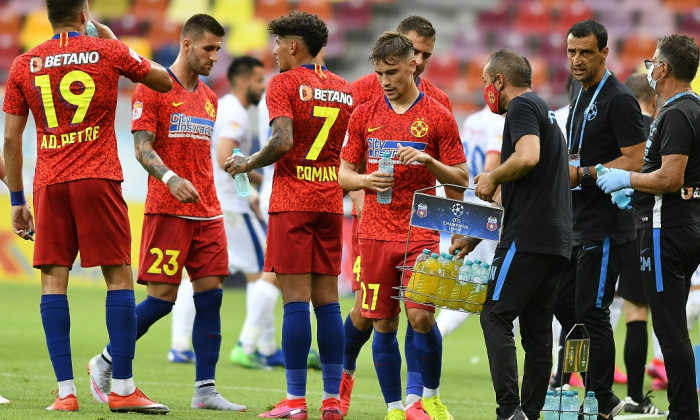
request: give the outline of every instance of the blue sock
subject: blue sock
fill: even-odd
[[[307,374],[307,362],[308,354],[311,344],[311,329],[309,303],[305,302],[290,302],[284,305],[284,312],[282,330],[282,344],[285,362],[285,368],[287,383],[287,393],[296,396],[305,396],[306,392]]]
[[[418,359],[418,355],[414,340],[414,330],[409,322],[407,322],[404,346],[407,371],[407,376],[406,395],[415,395],[422,396],[423,392],[423,383],[421,371],[421,366]]]
[[[70,339],[70,317],[67,296],[63,294],[47,294],[41,296],[40,311],[48,350],[55,374],[58,382],[73,379]]]
[[[415,332],[414,338],[414,342],[418,356],[422,374],[423,383],[426,388],[435,389],[439,387],[441,375],[442,359],[442,337],[436,323],[434,327],[430,332],[426,333]]]
[[[192,338],[193,346],[196,357],[195,361],[196,369],[196,381],[215,379],[216,364],[218,363],[221,343],[221,333],[220,310],[222,302],[223,293],[223,289],[218,288],[193,294],[196,311],[193,328]]]
[[[135,341],[146,333],[152,324],[171,312],[174,303],[149,296],[134,308],[135,300],[133,290],[114,290],[107,293],[107,324],[111,342],[107,346],[107,351],[112,356],[113,374],[113,379],[126,379],[132,377],[132,363],[135,351]]]
[[[343,362],[343,368],[347,370],[356,370],[356,361],[363,346],[369,339],[372,332],[372,328],[367,329],[366,331],[362,331],[356,328],[352,322],[349,313],[344,324],[345,340],[345,344]]]
[[[385,402],[388,403],[402,400],[401,377],[401,356],[397,339],[397,332],[381,333],[375,330],[374,333],[372,347],[372,352],[374,364],[381,390],[383,394]]]
[[[324,392],[335,395],[339,393],[343,364],[344,335],[342,319],[340,307],[338,302],[332,302],[314,309],[317,321],[317,339],[322,367],[322,375],[324,387]]]

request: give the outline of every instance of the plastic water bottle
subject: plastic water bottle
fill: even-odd
[[[490,275],[490,267],[488,263],[482,262],[481,267],[481,274],[480,281],[481,279],[480,285],[477,285],[476,290],[477,288],[475,295],[476,299],[475,299],[477,303],[482,304],[485,302],[487,293],[487,288]]]
[[[378,171],[390,174],[393,176],[394,170],[390,152],[383,152],[382,157],[379,162],[378,167]],[[381,204],[387,204],[391,203],[392,195],[392,188],[390,187],[388,191],[384,192],[377,192],[377,202]]]
[[[574,396],[574,391],[562,391],[562,396],[563,394],[561,408],[562,412],[559,420],[577,420],[578,416],[578,405]]]
[[[241,197],[246,197],[250,195],[250,184],[249,179],[247,173],[239,173],[234,176],[237,195]],[[241,153],[239,148],[235,148],[232,156],[245,156]]]
[[[558,409],[558,400],[554,396],[554,392],[550,390],[551,391],[547,391],[547,392],[544,404],[542,411],[544,420],[559,420],[556,412],[554,411]]]
[[[457,271],[457,277],[455,285],[450,294],[446,303],[447,307],[454,310],[462,308],[465,298],[468,293],[469,282],[471,278],[473,261],[469,260],[464,260],[464,261]]]
[[[440,266],[437,259],[439,255],[435,253],[432,253],[429,259],[425,263],[425,271],[416,282],[414,290],[416,293],[412,295],[415,302],[423,303],[432,302],[435,293],[437,277],[439,274],[439,268]]]
[[[631,197],[627,196],[627,195],[624,189],[622,190],[616,191],[611,194],[614,202],[619,208],[624,209],[628,207],[631,201]],[[611,170],[602,166],[602,164],[597,164],[595,167],[598,177],[599,177]]]
[[[440,275],[436,293],[437,300],[439,300],[435,303],[446,307],[447,303],[446,300],[449,299],[454,289],[458,274],[458,268],[454,261],[452,255],[446,255],[446,256],[440,268]]]
[[[588,391],[586,398],[584,399],[583,408],[583,420],[596,420],[598,413],[598,402],[593,391]]]
[[[438,261],[440,264],[444,264],[443,263],[447,254],[445,252],[441,252],[439,258],[438,257]]]
[[[464,261],[463,259],[460,259],[456,256],[459,254],[460,250],[455,250],[453,260],[456,264],[459,268],[460,267],[463,265]]]
[[[96,26],[90,21],[88,21],[86,25],[86,35],[92,37],[98,37],[98,32]]]
[[[421,274],[426,272],[425,269],[425,263],[430,256],[430,249],[424,249],[421,254],[418,255],[415,262],[412,274],[407,287],[404,293],[404,297],[412,299],[412,293],[414,290],[417,282],[420,282]]]

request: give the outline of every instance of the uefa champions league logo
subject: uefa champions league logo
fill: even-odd
[[[461,217],[463,213],[464,209],[464,208],[461,204],[455,203],[451,208],[452,213],[456,216],[454,217]]]

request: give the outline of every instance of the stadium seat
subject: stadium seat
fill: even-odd
[[[346,45],[345,41],[346,37],[345,32],[340,27],[337,21],[333,20],[326,22],[329,32],[327,44],[325,48],[325,55],[331,58],[342,57],[346,52]]]
[[[434,54],[430,59],[429,64],[426,68],[425,75],[426,79],[438,87],[443,90],[451,90],[454,86],[460,74],[460,63],[454,54]]]
[[[166,12],[166,16],[171,20],[178,22],[184,23],[192,16],[193,12],[199,13],[210,14],[210,4],[209,0],[170,0]]]
[[[131,12],[137,19],[144,21],[151,21],[157,16],[164,16],[168,4],[168,0],[134,0],[133,6]]]
[[[288,15],[290,11],[290,6],[288,0],[256,0],[255,7],[255,17],[264,20],[272,20],[284,15]]]
[[[119,39],[124,36],[131,36],[131,37],[144,35],[146,26],[145,21],[140,21],[132,15],[126,15],[118,19],[105,22]]]
[[[580,1],[576,1],[562,8],[559,14],[555,31],[561,33],[565,33],[576,23],[585,20],[594,19],[594,14],[592,9]]]
[[[700,37],[700,7],[690,13],[686,13],[681,16],[681,21],[679,29],[680,32],[690,35],[696,38]]]
[[[297,4],[297,10],[304,11],[313,14],[315,14],[325,21],[332,19],[333,15],[333,6],[329,1],[325,0],[300,0]]]
[[[618,57],[624,69],[636,69],[642,61],[652,57],[656,48],[656,38],[647,35],[643,33],[634,33],[623,40],[620,53]]]
[[[133,50],[139,54],[149,59],[153,56],[151,44],[149,42],[145,37],[139,36],[125,36],[120,38],[120,40],[129,46]]]
[[[675,32],[676,28],[675,16],[671,10],[661,7],[660,8],[644,9],[640,10],[640,17],[639,28],[648,36],[655,36],[655,37],[667,35]]]
[[[372,11],[371,4],[362,0],[351,0],[349,1],[345,1],[339,4],[337,9],[336,16],[340,17],[337,22],[343,30],[351,30],[366,29],[371,25],[372,17]]]
[[[516,10],[516,14],[514,22],[514,30],[523,34],[542,34],[549,33],[552,29],[552,22],[550,10],[545,8],[540,2],[532,2],[522,5],[524,6]]]
[[[182,27],[182,23],[165,18],[161,18],[156,20],[150,24],[147,34],[148,41],[150,42],[154,49],[158,49],[164,46],[175,45],[179,48],[179,44]]]
[[[25,51],[51,38],[54,34],[53,30],[47,19],[47,12],[45,8],[39,8],[27,14],[25,21],[20,33],[19,39],[20,45],[23,49]]]
[[[94,0],[89,2],[91,17],[100,21],[113,19],[125,16],[129,13],[131,6],[131,2],[128,0]]]
[[[509,26],[510,18],[510,13],[509,9],[502,5],[500,5],[491,9],[487,9],[478,14],[477,25],[480,31],[490,32],[493,31],[501,31]]]
[[[664,6],[673,12],[678,13],[687,13],[695,11],[700,8],[700,0],[664,0]]]
[[[0,80],[6,80],[9,71],[14,60],[21,52],[14,36],[9,34],[0,34]]]
[[[248,22],[241,22],[230,29],[230,32],[224,40],[226,51],[233,56],[248,54],[252,51],[258,51],[269,47],[270,36],[267,31],[267,22],[257,19],[253,19]]]
[[[25,15],[38,10],[43,9],[45,10],[45,0],[9,0],[7,7],[7,9],[13,9],[19,12],[20,14]],[[6,9],[4,6],[2,9],[3,13]],[[44,17],[46,17],[46,12],[44,12]]]
[[[486,48],[488,48],[485,34],[474,26],[468,26],[457,33],[453,42],[452,50],[456,57],[462,62],[466,62],[475,56],[484,52]]]
[[[254,18],[254,0],[215,0],[212,9],[212,14],[222,25],[229,26],[247,22]]]
[[[6,35],[17,36],[21,29],[22,18],[21,14],[17,11],[13,9],[8,8],[7,10],[0,14],[0,35]]]

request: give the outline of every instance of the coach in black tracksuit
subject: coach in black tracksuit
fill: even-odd
[[[500,166],[475,178],[476,185],[475,194],[483,200],[490,201],[500,184],[504,211],[503,232],[493,260],[486,301],[480,318],[487,350],[492,379],[498,405],[497,414],[498,419],[526,420],[538,418],[544,402],[552,364],[551,352],[552,342],[551,326],[557,285],[571,252],[572,240],[572,215],[567,166],[566,143],[552,111],[539,96],[530,90],[532,70],[527,60],[515,51],[500,50],[490,57],[482,75],[486,83],[485,96],[491,110],[501,114],[507,111],[503,135]],[[519,395],[516,352],[513,334],[513,321],[518,316],[520,321],[520,329],[525,356],[521,399]],[[475,246],[470,239],[455,238],[450,251],[461,247],[463,255]]]
[[[618,415],[625,403],[612,393],[615,358],[615,348],[609,308],[614,296],[616,283],[624,258],[630,247],[636,247],[636,234],[632,212],[621,210],[595,185],[596,173],[594,167],[598,162],[610,167],[639,171],[642,164],[645,134],[640,107],[632,92],[625,86],[606,68],[605,61],[608,53],[606,29],[599,23],[588,20],[574,24],[567,34],[567,54],[573,78],[581,83],[582,88],[573,94],[566,128],[568,135],[570,162],[569,166],[573,203],[574,245],[570,261],[561,283],[555,313],[564,331],[569,331],[575,323],[584,323],[590,335],[591,341],[588,375],[585,375],[587,390],[594,391],[599,403],[599,413],[610,416]]]
[[[700,263],[700,101],[690,86],[698,68],[699,58],[698,47],[692,39],[683,35],[672,35],[659,40],[653,59],[644,61],[649,71],[648,80],[661,96],[665,103],[651,128],[645,151],[644,163],[641,173],[614,171],[601,177],[597,183],[606,193],[629,187],[635,188],[634,205],[637,217],[637,227],[640,231],[639,244],[642,280],[651,311],[654,330],[659,340],[664,357],[668,378],[669,420],[698,420],[698,401],[696,391],[694,356],[686,325],[686,305],[691,276]]]

